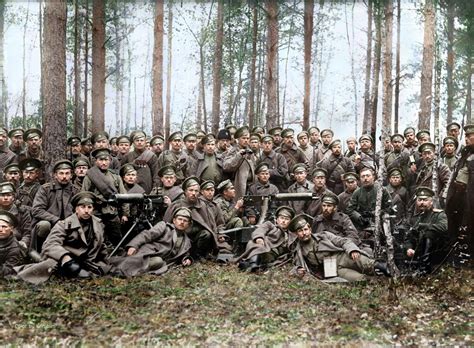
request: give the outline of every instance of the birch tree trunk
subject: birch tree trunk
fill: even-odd
[[[277,60],[279,32],[278,31],[278,2],[270,0],[265,0],[265,7],[267,14],[267,60],[266,75],[267,111],[266,128],[270,129],[278,125],[279,116],[277,111],[278,109],[278,99],[277,95],[278,83],[278,64]]]
[[[430,129],[432,94],[434,57],[435,25],[435,9],[434,0],[425,0],[424,15],[425,20],[424,25],[423,54],[421,78],[420,103],[420,107],[418,125],[418,129]]]
[[[164,0],[156,0],[154,27],[154,38],[153,61],[153,81],[152,104],[152,112],[153,116],[152,129],[152,133],[155,134],[162,130],[164,125],[163,110],[163,41],[164,31],[163,27],[164,15]]]
[[[106,75],[105,56],[105,3],[100,0],[93,0],[92,39],[92,116],[92,131],[93,133],[104,130],[105,124],[105,81]]]
[[[214,51],[213,74],[213,88],[212,111],[212,124],[211,133],[217,134],[219,129],[220,113],[220,101],[221,95],[222,77],[221,79],[222,71],[223,45],[223,38],[224,32],[223,23],[224,19],[223,10],[223,5],[222,0],[218,0],[217,3],[216,40],[215,53]]]
[[[392,75],[392,47],[393,25],[393,0],[387,0],[385,4],[385,41],[384,50],[383,83],[383,97],[382,120],[382,129],[390,135],[392,132],[392,98],[393,94]]]
[[[305,0],[304,15],[304,90],[303,113],[303,128],[308,130],[310,122],[310,109],[311,87],[311,72],[312,50],[313,21],[314,5],[314,0]]]
[[[42,76],[44,88],[44,113],[45,117],[43,127],[44,131],[43,142],[48,170],[55,161],[65,158],[66,138],[66,108],[66,25],[67,9],[65,0],[47,1],[44,11],[44,46],[43,63],[44,73]]]

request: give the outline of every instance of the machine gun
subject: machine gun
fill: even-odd
[[[108,257],[109,258],[116,254],[119,249],[131,234],[135,230],[140,226],[145,226],[145,228],[150,228],[153,226],[151,221],[154,221],[155,217],[155,210],[153,206],[164,204],[164,195],[151,195],[136,193],[129,194],[115,194],[107,201],[111,204],[117,204],[130,203],[138,205],[138,216],[135,217],[132,225]]]

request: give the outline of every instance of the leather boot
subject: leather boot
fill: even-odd
[[[386,262],[381,262],[377,261],[379,262],[375,262],[374,266],[374,270],[376,274],[382,274],[387,277],[391,277],[392,276],[390,271]]]

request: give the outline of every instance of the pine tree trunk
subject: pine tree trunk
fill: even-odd
[[[154,27],[154,38],[153,61],[153,90],[152,103],[153,125],[153,134],[155,134],[162,130],[164,125],[163,110],[163,43],[164,31],[163,27],[164,15],[164,0],[156,0]]]
[[[6,109],[4,102],[3,87],[5,84],[4,61],[4,26],[5,6],[5,2],[2,0],[0,3],[0,126],[7,127],[8,119]]]
[[[214,55],[213,70],[213,88],[212,111],[212,126],[211,133],[217,134],[219,129],[220,111],[220,107],[221,89],[222,81],[221,77],[222,71],[223,45],[223,37],[224,33],[223,26],[223,5],[222,0],[217,1],[217,10],[216,33],[216,43]]]
[[[370,105],[371,107],[370,98],[370,84],[371,80],[372,58],[372,33],[373,11],[373,4],[372,0],[368,0],[367,9],[367,34],[366,57],[365,75],[364,96],[364,107],[363,128],[362,126],[363,132],[369,132],[371,124],[370,123],[370,112],[371,114]]]
[[[27,6],[26,13],[25,21],[23,29],[23,43],[22,66],[22,98],[21,102],[22,106],[22,124],[24,129],[28,128],[27,127],[27,121],[26,104],[27,94],[26,96],[27,91],[26,84],[27,79],[26,68],[26,56],[27,44],[26,42],[27,28],[29,21],[29,6]]]
[[[401,46],[401,0],[397,0],[397,33],[396,56],[396,66],[395,89],[395,94],[394,117],[394,132],[397,133],[399,132],[399,107],[400,85],[400,74],[401,66],[400,62]]]
[[[472,58],[470,57],[467,62],[467,72],[468,70],[467,78],[468,78],[467,82],[466,105],[467,105],[466,110],[467,115],[466,120],[466,124],[472,124],[474,121],[474,114],[473,116],[474,108],[474,100],[472,97],[473,93],[472,89],[474,88],[474,63],[472,62]]]
[[[121,35],[120,28],[121,26],[118,20],[117,3],[112,4],[113,8],[113,19],[114,27],[115,43],[114,47],[115,69],[114,73],[115,77],[115,103],[114,107],[116,126],[116,134],[121,134],[122,130],[122,126],[120,114],[121,111],[120,94],[122,88],[121,55]]]
[[[435,66],[434,75],[434,100],[433,106],[434,110],[433,115],[434,113],[434,126],[435,144],[439,142],[440,120],[440,114],[441,84],[442,76],[441,78],[442,70],[441,45],[437,39],[436,42]]]
[[[379,84],[380,79],[381,57],[382,39],[381,18],[382,16],[380,8],[379,9],[376,5],[375,12],[376,40],[374,50],[374,64],[372,80],[373,80],[372,86],[371,105],[371,134],[374,140],[376,139],[377,127],[378,100]]]
[[[256,74],[257,45],[258,35],[258,11],[255,2],[252,2],[252,53],[250,71],[250,82],[249,80],[250,87],[248,101],[248,120],[250,128],[253,128],[255,125],[255,104]]]
[[[41,66],[40,68],[41,76],[44,74],[43,63],[43,1],[39,0],[39,13],[38,17],[39,27],[39,50]],[[44,123],[44,104],[43,97],[44,93],[43,78],[40,77],[40,81],[39,110],[39,115],[41,115],[42,123]],[[5,86],[6,89],[6,83],[4,86]],[[4,93],[5,97],[6,93]]]
[[[89,83],[89,1],[87,0],[85,2],[85,6],[86,12],[85,10],[84,29],[84,68],[84,96],[83,101],[84,99],[83,120],[84,124],[83,129],[83,133],[82,135],[84,138],[88,136],[89,132],[88,108],[89,100],[88,95]]]
[[[452,1],[448,1],[447,4],[447,51],[446,74],[447,103],[447,118],[446,120],[447,124],[451,123],[453,120],[454,94],[454,84],[453,80],[454,64],[455,64],[454,57],[454,31],[455,3]]]
[[[204,48],[202,44],[201,44],[199,50],[200,48],[200,89],[202,112],[202,123],[201,127],[198,127],[198,130],[202,129],[202,125],[205,133],[207,133],[207,110],[206,103],[205,82],[205,61]]]
[[[105,52],[105,3],[100,0],[93,0],[92,39],[92,116],[92,132],[103,131],[105,126],[105,88],[106,68],[105,61],[106,57]]]
[[[424,15],[425,20],[424,25],[423,54],[421,78],[420,103],[420,107],[418,127],[420,129],[430,129],[432,94],[434,58],[435,24],[435,11],[434,0],[425,0]]]
[[[43,60],[44,75],[42,75],[44,90],[44,109],[45,121],[43,125],[44,132],[43,141],[47,164],[47,170],[56,161],[64,158],[66,145],[66,112],[66,25],[67,9],[65,0],[47,1],[44,12],[44,44]]]
[[[393,94],[392,75],[392,48],[393,26],[393,0],[387,0],[385,4],[385,39],[383,65],[383,97],[382,120],[382,130],[388,134],[392,134],[392,98]]]
[[[132,59],[133,55],[132,52],[132,48],[128,39],[127,37],[127,72],[128,76],[127,97],[127,110],[125,118],[126,119],[124,129],[124,134],[129,134],[130,130],[132,110]]]
[[[266,128],[270,129],[278,125],[279,116],[277,111],[278,109],[278,96],[277,98],[278,90],[278,63],[277,58],[278,54],[278,41],[279,37],[278,28],[278,2],[270,0],[265,0],[265,6],[267,13],[267,60],[266,75],[267,111]]]
[[[79,0],[74,0],[74,49],[73,53],[74,67],[74,114],[73,133],[76,135],[82,135],[83,131],[82,113],[81,106],[81,82],[82,66],[80,63],[82,30],[81,29],[82,25],[82,21],[79,20],[80,15],[79,10]]]
[[[304,21],[304,89],[303,112],[303,128],[308,130],[310,122],[310,109],[311,87],[311,72],[312,50],[313,21],[314,5],[314,0],[305,0]]]
[[[171,90],[172,68],[172,48],[173,26],[173,19],[172,2],[170,2],[168,6],[168,52],[167,75],[167,79],[166,88],[167,92],[166,97],[166,105],[164,135],[165,141],[167,144],[167,140],[170,134],[171,124],[170,126],[171,114]]]

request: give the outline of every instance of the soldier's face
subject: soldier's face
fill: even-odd
[[[419,146],[420,145],[422,144],[430,141],[430,137],[429,136],[425,134],[425,135],[420,136],[418,139]]]
[[[15,198],[15,194],[12,192],[10,193],[4,193],[0,194],[0,206],[4,208],[6,208],[10,207],[13,203]]]
[[[145,148],[146,144],[146,139],[144,137],[140,137],[142,138],[135,139],[133,143],[134,143],[134,145],[135,149],[139,150],[143,150]]]
[[[291,220],[289,217],[281,215],[278,215],[276,221],[277,225],[281,228],[285,230],[287,229],[289,224]]]
[[[213,155],[215,152],[216,146],[214,141],[212,141],[204,145],[204,150],[205,154],[209,155]]]
[[[422,152],[422,156],[423,160],[427,163],[431,163],[434,159],[434,152],[430,150],[427,150]]]
[[[389,177],[389,181],[392,186],[395,187],[399,187],[401,185],[402,179],[400,175],[393,175]]]
[[[446,154],[450,155],[454,154],[455,150],[455,148],[454,144],[449,143],[444,146],[444,149]]]
[[[361,139],[360,145],[362,150],[367,150],[371,149],[372,145],[371,141],[367,139],[363,139],[362,141]]]
[[[277,144],[281,144],[282,140],[281,134],[275,134],[274,137],[274,142]]]
[[[110,167],[111,159],[108,155],[107,157],[103,156],[105,157],[100,157],[96,159],[96,163],[97,167],[101,170],[105,170],[109,168]]]
[[[177,231],[183,232],[187,230],[189,228],[190,224],[190,219],[186,217],[181,216],[177,216],[173,218],[173,223]]]
[[[244,134],[246,135],[242,135],[239,139],[238,137],[238,143],[241,148],[243,148],[248,147],[250,138],[248,134]]]
[[[392,142],[393,149],[398,152],[401,151],[403,143],[402,145],[402,142],[398,139],[397,139]]]
[[[70,147],[70,150],[72,154],[76,155],[80,153],[81,149],[81,145],[79,144],[75,145],[74,145]]]
[[[348,150],[351,151],[355,151],[356,147],[356,142],[354,141],[348,141],[347,144]]]
[[[164,143],[156,143],[151,147],[153,152],[157,154],[161,153],[163,151],[163,147]]]
[[[474,145],[474,133],[469,134],[465,135],[465,139],[466,145]]]
[[[3,240],[9,238],[13,232],[13,229],[11,225],[6,222],[2,220],[0,220],[0,240]]]
[[[190,139],[192,140],[185,141],[185,146],[188,151],[194,151],[196,148],[197,140],[195,139]]]
[[[39,173],[38,169],[33,169],[35,170],[26,170],[22,172],[23,179],[26,184],[30,184],[34,182],[38,179]]]
[[[324,187],[326,182],[326,178],[323,176],[316,176],[313,178],[313,182],[316,188],[319,189],[320,189]]]
[[[345,184],[346,190],[350,192],[354,192],[357,188],[358,186],[358,182],[355,180],[348,180],[344,182],[346,183]]]
[[[407,143],[410,144],[414,143],[415,139],[415,133],[410,131],[405,134],[405,138]]]
[[[81,166],[77,166],[74,170],[76,177],[80,177],[82,178],[86,176],[88,168],[88,166],[82,165]]]
[[[305,242],[309,241],[311,238],[311,228],[309,224],[309,223],[303,227],[301,228],[296,231],[296,234],[299,240]]]
[[[293,174],[295,175],[295,179],[298,184],[302,184],[306,181],[307,175],[306,171],[300,171]]]
[[[336,206],[333,204],[326,203],[322,203],[321,207],[322,209],[322,213],[323,217],[327,218],[331,217],[334,213],[336,209]]]
[[[301,147],[306,147],[308,144],[309,140],[307,135],[302,135],[298,137],[298,141]]]
[[[371,170],[365,170],[360,173],[361,186],[366,187],[368,187],[373,186],[375,179],[375,177]]]
[[[76,206],[75,211],[77,215],[80,220],[87,220],[91,218],[94,208],[92,204],[82,204]]]
[[[235,198],[236,194],[236,192],[235,187],[231,186],[231,187],[227,189],[224,192],[224,196],[227,198],[225,199],[231,200]]]
[[[37,150],[35,149],[38,149],[40,147],[42,142],[40,137],[39,136],[36,136],[32,137],[27,140],[27,144],[29,148]]]
[[[199,192],[199,185],[192,185],[186,189],[185,194],[186,198],[191,202],[196,202],[198,198]]]
[[[332,153],[336,156],[339,156],[341,153],[342,152],[342,148],[340,144],[338,145],[333,145],[331,149]]]
[[[98,140],[94,145],[94,148],[97,149],[104,149],[109,147],[109,143],[108,139],[100,139],[102,140]]]
[[[252,139],[249,144],[250,148],[255,152],[257,152],[258,151],[260,147],[260,143],[259,143],[258,139]]]
[[[215,188],[214,187],[211,187],[201,190],[201,195],[206,199],[210,201],[212,201],[214,197],[215,192]]]
[[[182,146],[182,139],[173,139],[171,142],[171,146],[172,150],[176,151],[180,151]]]
[[[72,170],[70,169],[58,169],[54,174],[54,176],[58,182],[59,183],[62,185],[68,184],[71,180],[72,176]]]
[[[293,135],[287,135],[289,136],[285,136],[283,139],[284,144],[288,146],[292,146],[294,142]]]
[[[313,131],[310,135],[310,140],[312,144],[316,144],[319,141],[320,135],[318,131]]]
[[[22,146],[24,142],[23,137],[22,135],[17,135],[11,138],[12,144],[14,147],[18,148]]]
[[[457,139],[458,139],[458,138],[460,134],[460,129],[456,127],[454,127],[449,130],[448,135],[449,135]]]
[[[175,175],[166,175],[160,178],[160,179],[163,184],[164,187],[167,188],[171,188],[175,183],[177,179]]]
[[[130,148],[130,144],[128,143],[119,143],[118,146],[118,150],[120,154],[125,155],[129,152]]]
[[[423,212],[427,211],[431,209],[433,205],[433,199],[430,197],[417,197],[416,204],[417,208],[419,211]]]
[[[223,151],[227,151],[227,150],[230,145],[230,140],[228,139],[222,139],[218,140],[218,145],[219,149]]]
[[[324,133],[324,135],[322,137],[322,141],[324,145],[329,145],[332,141],[333,137],[332,134],[327,132],[328,133]]]
[[[5,134],[0,134],[0,147],[5,145],[5,144],[7,140],[7,135]]]
[[[137,172],[135,171],[131,171],[133,172],[130,172],[125,175],[124,174],[123,181],[127,184],[132,185],[136,183],[137,181]]]
[[[8,181],[14,184],[15,184],[19,183],[20,179],[20,172],[14,171],[6,173],[5,172],[5,177],[6,181]]]
[[[264,141],[262,144],[262,146],[263,152],[268,153],[270,153],[272,151],[273,147],[273,142],[271,141]]]
[[[264,170],[257,174],[258,181],[262,184],[267,184],[269,181],[270,175],[269,171]]]

